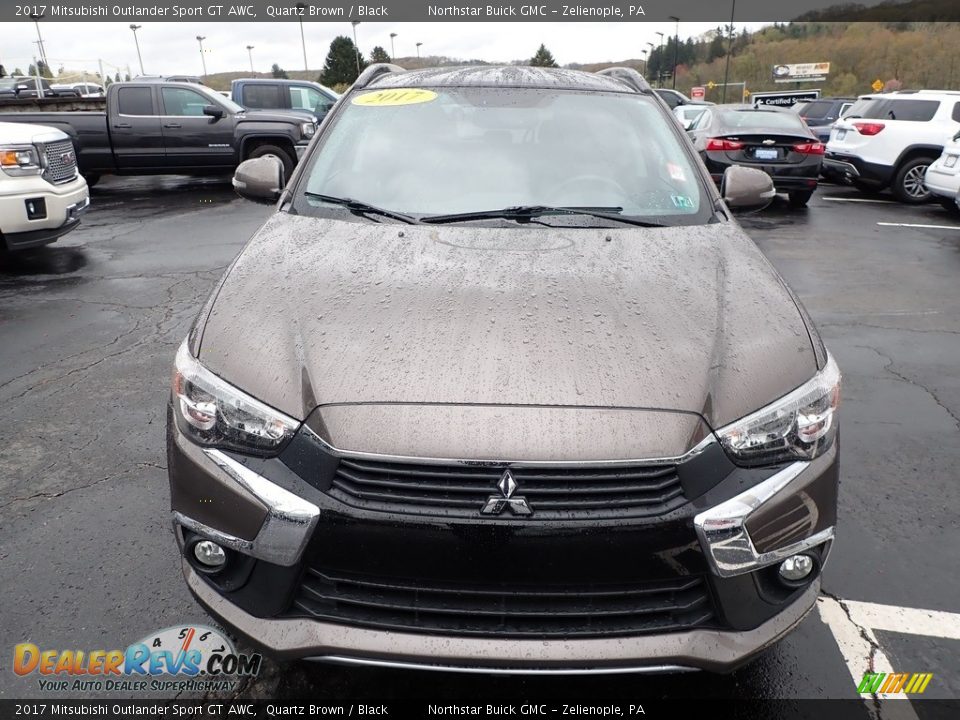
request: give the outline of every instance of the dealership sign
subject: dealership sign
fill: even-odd
[[[815,78],[821,78],[829,74],[830,68],[830,62],[823,62],[819,63],[808,63],[775,65],[772,72],[774,79],[781,81],[802,81]]]
[[[790,107],[798,103],[811,101],[819,99],[820,95],[820,89],[812,90],[773,92],[761,92],[753,93],[752,100],[754,106],[769,105],[785,107]]]

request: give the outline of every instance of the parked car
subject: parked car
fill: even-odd
[[[53,84],[51,87],[57,90],[72,90],[77,92],[80,97],[87,98],[105,97],[105,92],[104,87],[98,84],[90,82],[76,82],[78,83],[58,84]]]
[[[318,83],[307,81],[283,79],[256,79],[233,79],[231,86],[231,96],[234,102],[248,109],[294,111],[308,116],[320,123],[339,98],[336,92]]]
[[[856,101],[856,98],[844,97],[827,97],[804,103],[802,108],[795,109],[811,130],[824,145],[829,141],[831,126],[847,112]]]
[[[802,207],[808,203],[817,187],[824,147],[796,113],[789,109],[766,105],[755,107],[748,105],[719,105],[705,110],[689,130],[690,137],[715,182],[719,185],[727,168],[734,164],[760,169],[772,176],[777,192],[787,192],[791,206]]]
[[[695,102],[690,103],[673,108],[673,113],[680,123],[681,127],[685,130],[689,129],[706,107],[715,103]]]
[[[951,211],[957,211],[957,206],[955,201],[960,191],[960,131],[945,144],[943,154],[927,168],[924,178],[924,183],[927,189],[942,206]]]
[[[662,98],[672,110],[677,106],[684,105],[691,103],[692,101],[688,96],[674,89],[662,88],[658,88],[653,91]]]
[[[834,125],[824,159],[824,167],[849,181],[862,191],[875,192],[889,187],[895,198],[905,203],[921,203],[930,200],[931,194],[924,183],[927,168],[942,154],[946,140],[960,131],[960,91],[920,90],[864,96]]]
[[[77,170],[76,157],[70,138],[56,128],[0,122],[0,246],[7,251],[17,251],[49,244],[76,228],[89,206],[89,193],[86,183]]]
[[[91,186],[103,175],[193,174],[198,175],[230,172],[243,159],[272,155],[280,159],[288,176],[317,128],[313,121],[286,113],[249,112],[209,88],[191,83],[140,81],[110,84],[104,103],[96,110],[76,112],[22,112],[0,113],[2,120],[50,125],[68,133],[77,149],[80,170]]]
[[[449,670],[607,672],[697,668],[726,671],[755,656],[794,628],[815,605],[836,522],[839,370],[798,301],[731,214],[769,204],[774,182],[760,170],[729,166],[722,197],[670,112],[636,71],[615,67],[596,74],[537,67],[432,68],[408,72],[381,63],[367,68],[332,112],[285,189],[278,161],[260,157],[238,166],[233,183],[241,195],[274,205],[274,211],[225,273],[176,355],[168,417],[168,465],[174,526],[187,585],[198,601],[225,625],[275,656]]]
[[[39,97],[48,98],[57,98],[80,97],[80,93],[72,87],[54,86],[45,78],[38,78],[26,76],[18,76],[0,79],[0,98],[35,99]]]

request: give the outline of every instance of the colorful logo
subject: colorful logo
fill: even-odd
[[[71,650],[43,649],[31,642],[17,644],[14,649],[13,671],[20,676],[39,675],[49,681],[41,681],[41,689],[67,690],[66,683],[50,683],[53,677],[90,676],[90,680],[103,678],[130,677],[184,676],[191,679],[200,676],[220,677],[229,676],[253,676],[259,672],[262,658],[260,654],[238,654],[232,642],[216,630],[205,626],[196,625],[183,627],[170,627],[148,636],[122,650]],[[120,689],[115,682],[109,682],[109,689]],[[129,689],[148,689],[137,686]]]
[[[912,694],[921,694],[925,691],[933,676],[933,673],[877,673],[865,672],[864,676],[859,685],[857,692],[861,694],[893,694],[897,693]]]

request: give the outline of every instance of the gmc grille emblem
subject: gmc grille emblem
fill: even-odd
[[[513,497],[518,486],[510,470],[506,468],[497,484],[500,495],[494,494],[489,497],[481,510],[482,515],[498,515],[508,508],[513,515],[527,516],[531,515],[532,511],[524,497]]]
[[[74,154],[72,151],[64,153],[60,156],[60,161],[65,164],[72,164],[74,161]]]

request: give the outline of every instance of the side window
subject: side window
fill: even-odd
[[[321,96],[319,92],[313,88],[308,86],[289,86],[290,106],[293,109],[307,110],[312,112],[317,106],[320,100]]]
[[[960,123],[960,101],[954,104],[952,112],[952,121]]]
[[[840,118],[844,117],[848,110],[852,107],[852,103],[843,103],[839,111],[838,116]]]
[[[170,116],[202,116],[204,106],[211,104],[210,99],[199,93],[185,88],[163,87],[161,91],[164,108],[164,114]]]
[[[275,84],[250,84],[244,86],[242,94],[244,107],[255,109],[274,109],[283,107],[280,94],[280,86]]]
[[[702,129],[708,126],[711,122],[712,114],[710,110],[706,110],[700,114],[693,125],[691,129],[697,130]]]
[[[125,115],[133,115],[146,116],[155,115],[152,99],[151,89],[146,87],[125,87],[118,90],[118,109],[120,114]]]

